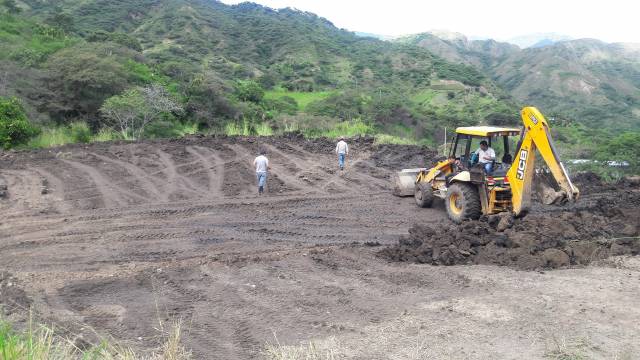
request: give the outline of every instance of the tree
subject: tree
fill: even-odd
[[[67,34],[72,34],[75,30],[75,21],[72,15],[66,12],[63,12],[59,7],[44,21],[50,25],[59,28]]]
[[[114,32],[112,33],[101,30],[92,33],[85,39],[90,42],[103,42],[110,41],[126,47],[133,50],[138,51],[142,51],[142,46],[137,38],[124,33],[118,32]]]
[[[1,4],[6,8],[8,13],[13,14],[18,14],[22,12],[22,8],[20,8],[15,0],[1,0]]]
[[[501,126],[514,125],[518,125],[519,118],[515,115],[518,112],[509,112],[506,110],[501,111],[497,111],[489,113],[485,118],[486,122],[490,125]]]
[[[123,64],[136,55],[132,51],[107,44],[80,44],[61,50],[52,55],[46,63],[46,67],[50,69],[49,89],[59,97],[59,101],[46,105],[53,118],[61,122],[69,118],[84,117],[91,119],[98,119],[97,113],[104,101],[111,96],[118,94],[130,87],[135,78],[126,68]],[[100,124],[95,123],[91,124],[94,129],[99,128]]]
[[[162,114],[168,114],[175,112],[182,111],[182,107],[174,101],[163,86],[156,84],[142,88],[141,87],[130,89],[119,95],[114,96],[106,100],[100,110],[103,116],[107,119],[109,124],[122,134],[126,138],[138,139],[142,137],[146,126],[155,121],[160,119]]]
[[[602,145],[598,147],[596,154],[596,159],[604,161],[617,161],[621,162],[625,161],[629,163],[631,169],[636,171],[640,169],[640,132],[625,132],[608,141]]]
[[[38,129],[29,123],[23,107],[17,98],[10,98],[8,99],[0,97],[0,146],[5,149],[8,149],[25,143],[38,133]]]
[[[237,107],[227,98],[226,94],[232,91],[226,85],[224,81],[212,72],[204,72],[193,77],[189,83],[184,94],[186,99],[185,109],[187,113],[186,116],[195,119],[202,127],[212,127],[221,125],[223,123],[222,119],[235,119],[239,117],[239,113]]]
[[[239,100],[243,101],[247,101],[257,103],[261,101],[264,96],[264,90],[259,83],[252,80],[240,80],[236,82],[234,88],[234,93]]]

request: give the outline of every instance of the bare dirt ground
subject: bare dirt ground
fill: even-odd
[[[395,198],[389,192],[389,177],[393,169],[421,166],[435,155],[426,149],[397,146],[373,146],[368,138],[351,141],[352,155],[343,174],[336,170],[332,142],[297,138],[193,138],[170,141],[70,146],[52,150],[0,154],[0,182],[7,185],[7,196],[0,199],[0,301],[9,319],[23,320],[29,307],[41,318],[92,341],[90,328],[141,351],[158,346],[158,322],[181,318],[185,344],[198,359],[246,359],[263,357],[266,344],[295,347],[313,343],[318,352],[333,351],[336,358],[379,359],[433,359],[640,358],[640,259],[632,256],[598,257],[596,262],[547,271],[460,262],[468,265],[442,266],[415,263],[417,258],[393,259],[386,255],[415,223],[437,231],[461,231],[450,227],[441,204],[432,209],[418,209],[411,198]],[[251,162],[259,147],[266,147],[272,166],[267,196],[257,197]],[[588,186],[581,201],[588,204],[638,195],[638,187]],[[594,231],[578,235],[594,240],[615,236],[619,231]],[[638,218],[628,214],[623,233],[638,232]],[[522,228],[536,223],[514,224],[505,236],[534,230]],[[597,214],[605,224],[622,220]],[[548,211],[539,207],[532,218]],[[583,226],[571,218],[573,229]],[[587,206],[574,211],[594,212]]]

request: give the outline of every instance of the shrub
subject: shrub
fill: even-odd
[[[145,131],[145,128],[153,122],[165,120],[172,118],[172,113],[182,111],[182,106],[175,102],[165,88],[160,85],[154,84],[143,88],[135,88],[127,90],[123,94],[114,96],[106,100],[100,110],[109,125],[118,130],[124,138],[139,139]],[[159,124],[155,131],[162,137],[169,134],[171,126],[164,124]]]
[[[74,142],[79,143],[87,143],[91,142],[92,138],[92,134],[87,124],[83,122],[75,122],[69,125],[71,136]]]
[[[30,139],[38,134],[38,129],[29,123],[22,104],[15,98],[8,99],[0,97],[0,144],[5,150],[19,145],[27,143]]]
[[[603,161],[625,161],[629,163],[631,169],[630,170],[635,172],[640,171],[640,132],[627,132],[621,134],[602,145],[597,149],[596,158]]]
[[[287,96],[282,97],[273,99],[263,99],[262,104],[263,108],[268,111],[275,111],[279,113],[285,113],[291,115],[297,114],[298,108],[298,103],[294,98]]]
[[[251,80],[240,80],[235,83],[234,88],[234,94],[239,100],[257,103],[261,101],[264,96],[264,90],[259,83]]]

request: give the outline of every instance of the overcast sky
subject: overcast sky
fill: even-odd
[[[384,35],[403,35],[437,29],[459,32],[471,37],[483,37],[503,40],[522,35],[543,32],[554,32],[564,34],[574,38],[595,38],[610,42],[640,42],[640,0],[585,0],[581,1],[569,0],[531,0],[527,1],[511,0],[440,0],[436,1],[420,0],[371,1],[363,0],[256,0],[255,2],[274,8],[291,7],[315,13],[326,18],[339,27],[353,31],[366,32]],[[235,0],[222,0],[229,4],[243,2]]]

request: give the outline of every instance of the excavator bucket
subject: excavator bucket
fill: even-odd
[[[537,168],[534,177],[534,191],[538,201],[545,205],[558,204],[563,203],[567,201],[567,195],[563,190],[557,191],[558,186],[552,175],[548,170],[540,169],[539,171]]]
[[[393,183],[393,195],[402,197],[405,196],[413,196],[415,189],[415,184],[418,174],[422,171],[427,170],[424,168],[415,168],[413,169],[404,169],[396,173],[392,179]]]

